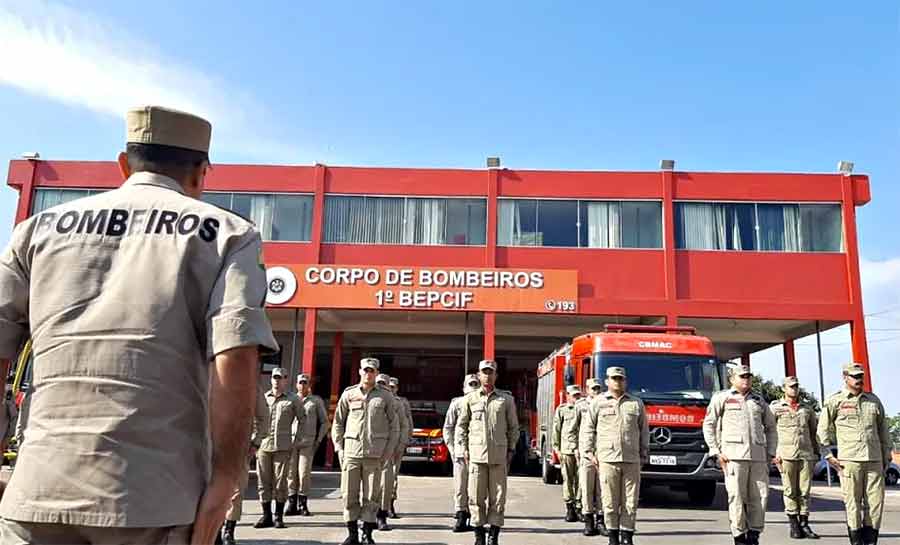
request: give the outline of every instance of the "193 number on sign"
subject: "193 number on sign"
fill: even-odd
[[[545,303],[545,309],[549,312],[576,312],[576,305],[575,301],[567,300],[546,300]]]

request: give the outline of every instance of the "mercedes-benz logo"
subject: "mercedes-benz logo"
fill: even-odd
[[[653,441],[658,445],[666,445],[670,443],[672,439],[672,433],[670,429],[665,427],[657,427],[652,430],[650,434]]]

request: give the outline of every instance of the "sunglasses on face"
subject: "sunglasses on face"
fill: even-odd
[[[610,377],[611,380],[616,381],[624,381],[625,379],[625,377],[619,376],[613,376],[615,377]]]
[[[791,384],[791,385],[784,386],[789,389],[794,389],[798,387],[799,386],[795,384]]]
[[[860,374],[856,375],[848,375],[850,378],[858,381],[862,381],[864,379],[864,375],[863,374]]]
[[[742,374],[738,376],[740,377],[738,378],[744,379],[748,379],[752,378],[752,374]]]

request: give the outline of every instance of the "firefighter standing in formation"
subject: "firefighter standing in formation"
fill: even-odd
[[[263,514],[254,526],[256,528],[285,528],[283,517],[288,494],[288,468],[293,448],[297,441],[297,436],[292,430],[303,430],[307,418],[301,400],[294,394],[288,390],[288,376],[283,368],[275,368],[271,375],[272,388],[264,394],[269,411],[269,434],[262,441],[257,453],[258,488]],[[271,503],[274,496],[275,503],[274,517]]]
[[[399,378],[390,376],[388,385],[391,392],[400,402],[403,409],[403,417],[406,421],[406,432],[402,431],[404,427],[401,421],[401,433],[399,441],[402,446],[393,460],[393,483],[391,489],[390,501],[385,508],[390,518],[400,518],[395,509],[395,503],[398,497],[398,493],[400,469],[402,462],[402,457],[411,439],[414,426],[410,404],[407,398],[399,395]]]
[[[563,481],[562,497],[565,504],[566,512],[565,518],[566,522],[578,522],[581,511],[578,472],[579,461],[578,448],[578,433],[580,425],[581,411],[576,405],[583,396],[579,385],[569,385],[566,389],[566,402],[559,405],[555,412],[553,422],[552,447],[555,454],[559,460]]]
[[[580,440],[581,453],[598,466],[602,484],[601,493],[603,509],[608,531],[610,545],[632,545],[639,497],[641,465],[647,461],[649,453],[649,430],[643,402],[638,398],[627,393],[627,381],[625,368],[620,367],[609,367],[606,371],[607,391],[599,395],[592,402]]]
[[[289,490],[288,505],[285,515],[292,516],[300,515],[305,516],[312,516],[309,510],[308,505],[313,460],[318,447],[327,435],[328,429],[327,415],[324,402],[320,396],[311,393],[310,376],[304,373],[299,375],[297,381],[297,392],[302,404],[305,421],[303,428],[295,428],[295,436],[297,441],[292,451],[289,467]]]
[[[582,510],[585,526],[583,533],[586,537],[598,535],[609,536],[605,525],[602,507],[600,479],[597,465],[582,454],[580,458],[579,469],[579,481],[581,494]],[[602,394],[602,384],[592,377],[586,380],[586,387],[588,391],[588,397],[582,398],[576,405],[581,412],[578,434],[580,443],[581,434],[585,432],[588,425],[588,414],[592,401]]]
[[[382,472],[382,491],[379,509],[376,515],[377,527],[379,531],[388,531],[392,529],[387,523],[388,512],[393,501],[393,495],[395,488],[395,483],[398,476],[396,472],[399,467],[398,459],[402,457],[408,443],[410,432],[409,422],[406,417],[404,405],[400,398],[393,396],[393,407],[394,415],[399,424],[399,438],[395,450],[387,460]],[[377,386],[391,392],[390,384],[391,378],[385,374],[379,374],[376,379]]]
[[[512,459],[519,436],[519,426],[514,399],[508,393],[496,390],[497,366],[493,360],[484,360],[479,363],[480,388],[466,395],[460,403],[459,417],[455,433],[456,444],[455,455],[468,463],[469,469],[468,494],[475,534],[475,545],[485,545],[485,525],[489,524],[488,545],[498,545],[500,531],[504,523],[508,467]]]
[[[344,506],[343,515],[349,535],[342,545],[374,544],[372,533],[376,527],[376,515],[382,496],[382,469],[395,452],[399,436],[399,423],[395,412],[393,396],[389,391],[376,385],[376,377],[381,363],[375,358],[363,358],[360,362],[360,383],[344,390],[338,402],[332,427],[332,442],[341,462],[341,489]],[[360,542],[358,524],[360,517],[363,521],[362,538]]]
[[[819,539],[818,535],[809,527],[809,506],[811,482],[814,465],[818,459],[819,447],[816,439],[817,417],[813,408],[801,403],[799,398],[800,388],[797,377],[789,376],[784,379],[784,398],[771,403],[770,407],[775,418],[778,433],[776,463],[782,475],[784,505],[790,524],[790,538],[795,539]]]
[[[891,460],[893,446],[883,406],[879,398],[874,394],[863,390],[865,369],[859,363],[849,363],[843,368],[844,388],[826,399],[818,425],[818,438],[823,455],[834,470],[838,472],[846,509],[848,532],[851,545],[868,545],[877,543],[882,519],[885,491],[884,473]],[[838,458],[830,451],[833,446],[837,446]]]
[[[764,531],[765,514],[769,489],[769,462],[776,462],[777,435],[775,419],[768,405],[762,397],[751,391],[752,375],[749,366],[741,365],[732,369],[730,376],[732,388],[715,394],[709,403],[703,426],[704,436],[711,456],[718,456],[724,475],[729,504],[729,514],[734,543],[740,545],[758,545],[760,534]]]
[[[458,420],[460,405],[465,396],[480,387],[480,383],[477,375],[471,374],[465,376],[463,386],[463,396],[452,398],[445,417],[443,429],[443,438],[453,464],[454,494],[455,522],[453,532],[459,533],[471,530],[469,523],[470,517],[468,491],[468,466],[466,460],[455,455],[455,430]]]

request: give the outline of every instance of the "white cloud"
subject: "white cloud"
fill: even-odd
[[[869,354],[874,389],[885,404],[889,414],[900,414],[900,366],[897,361],[900,354],[900,257],[881,261],[860,260],[861,274]],[[844,326],[821,334],[822,344],[825,392],[827,396],[841,387],[840,366],[852,358],[849,326]],[[795,341],[798,376],[806,388],[818,394],[819,378],[815,335]],[[777,380],[783,377],[783,349],[779,346],[753,355],[751,359],[753,367],[765,377]]]
[[[217,150],[267,161],[292,162],[309,159],[308,154],[267,134],[260,134],[258,128],[272,126],[272,115],[250,96],[220,78],[161,54],[149,37],[138,38],[121,31],[111,22],[63,5],[34,0],[23,3],[10,4],[0,0],[0,83],[70,105],[84,107],[99,113],[120,118],[128,108],[139,104],[154,103],[193,112],[205,117],[213,123],[213,159]]]

